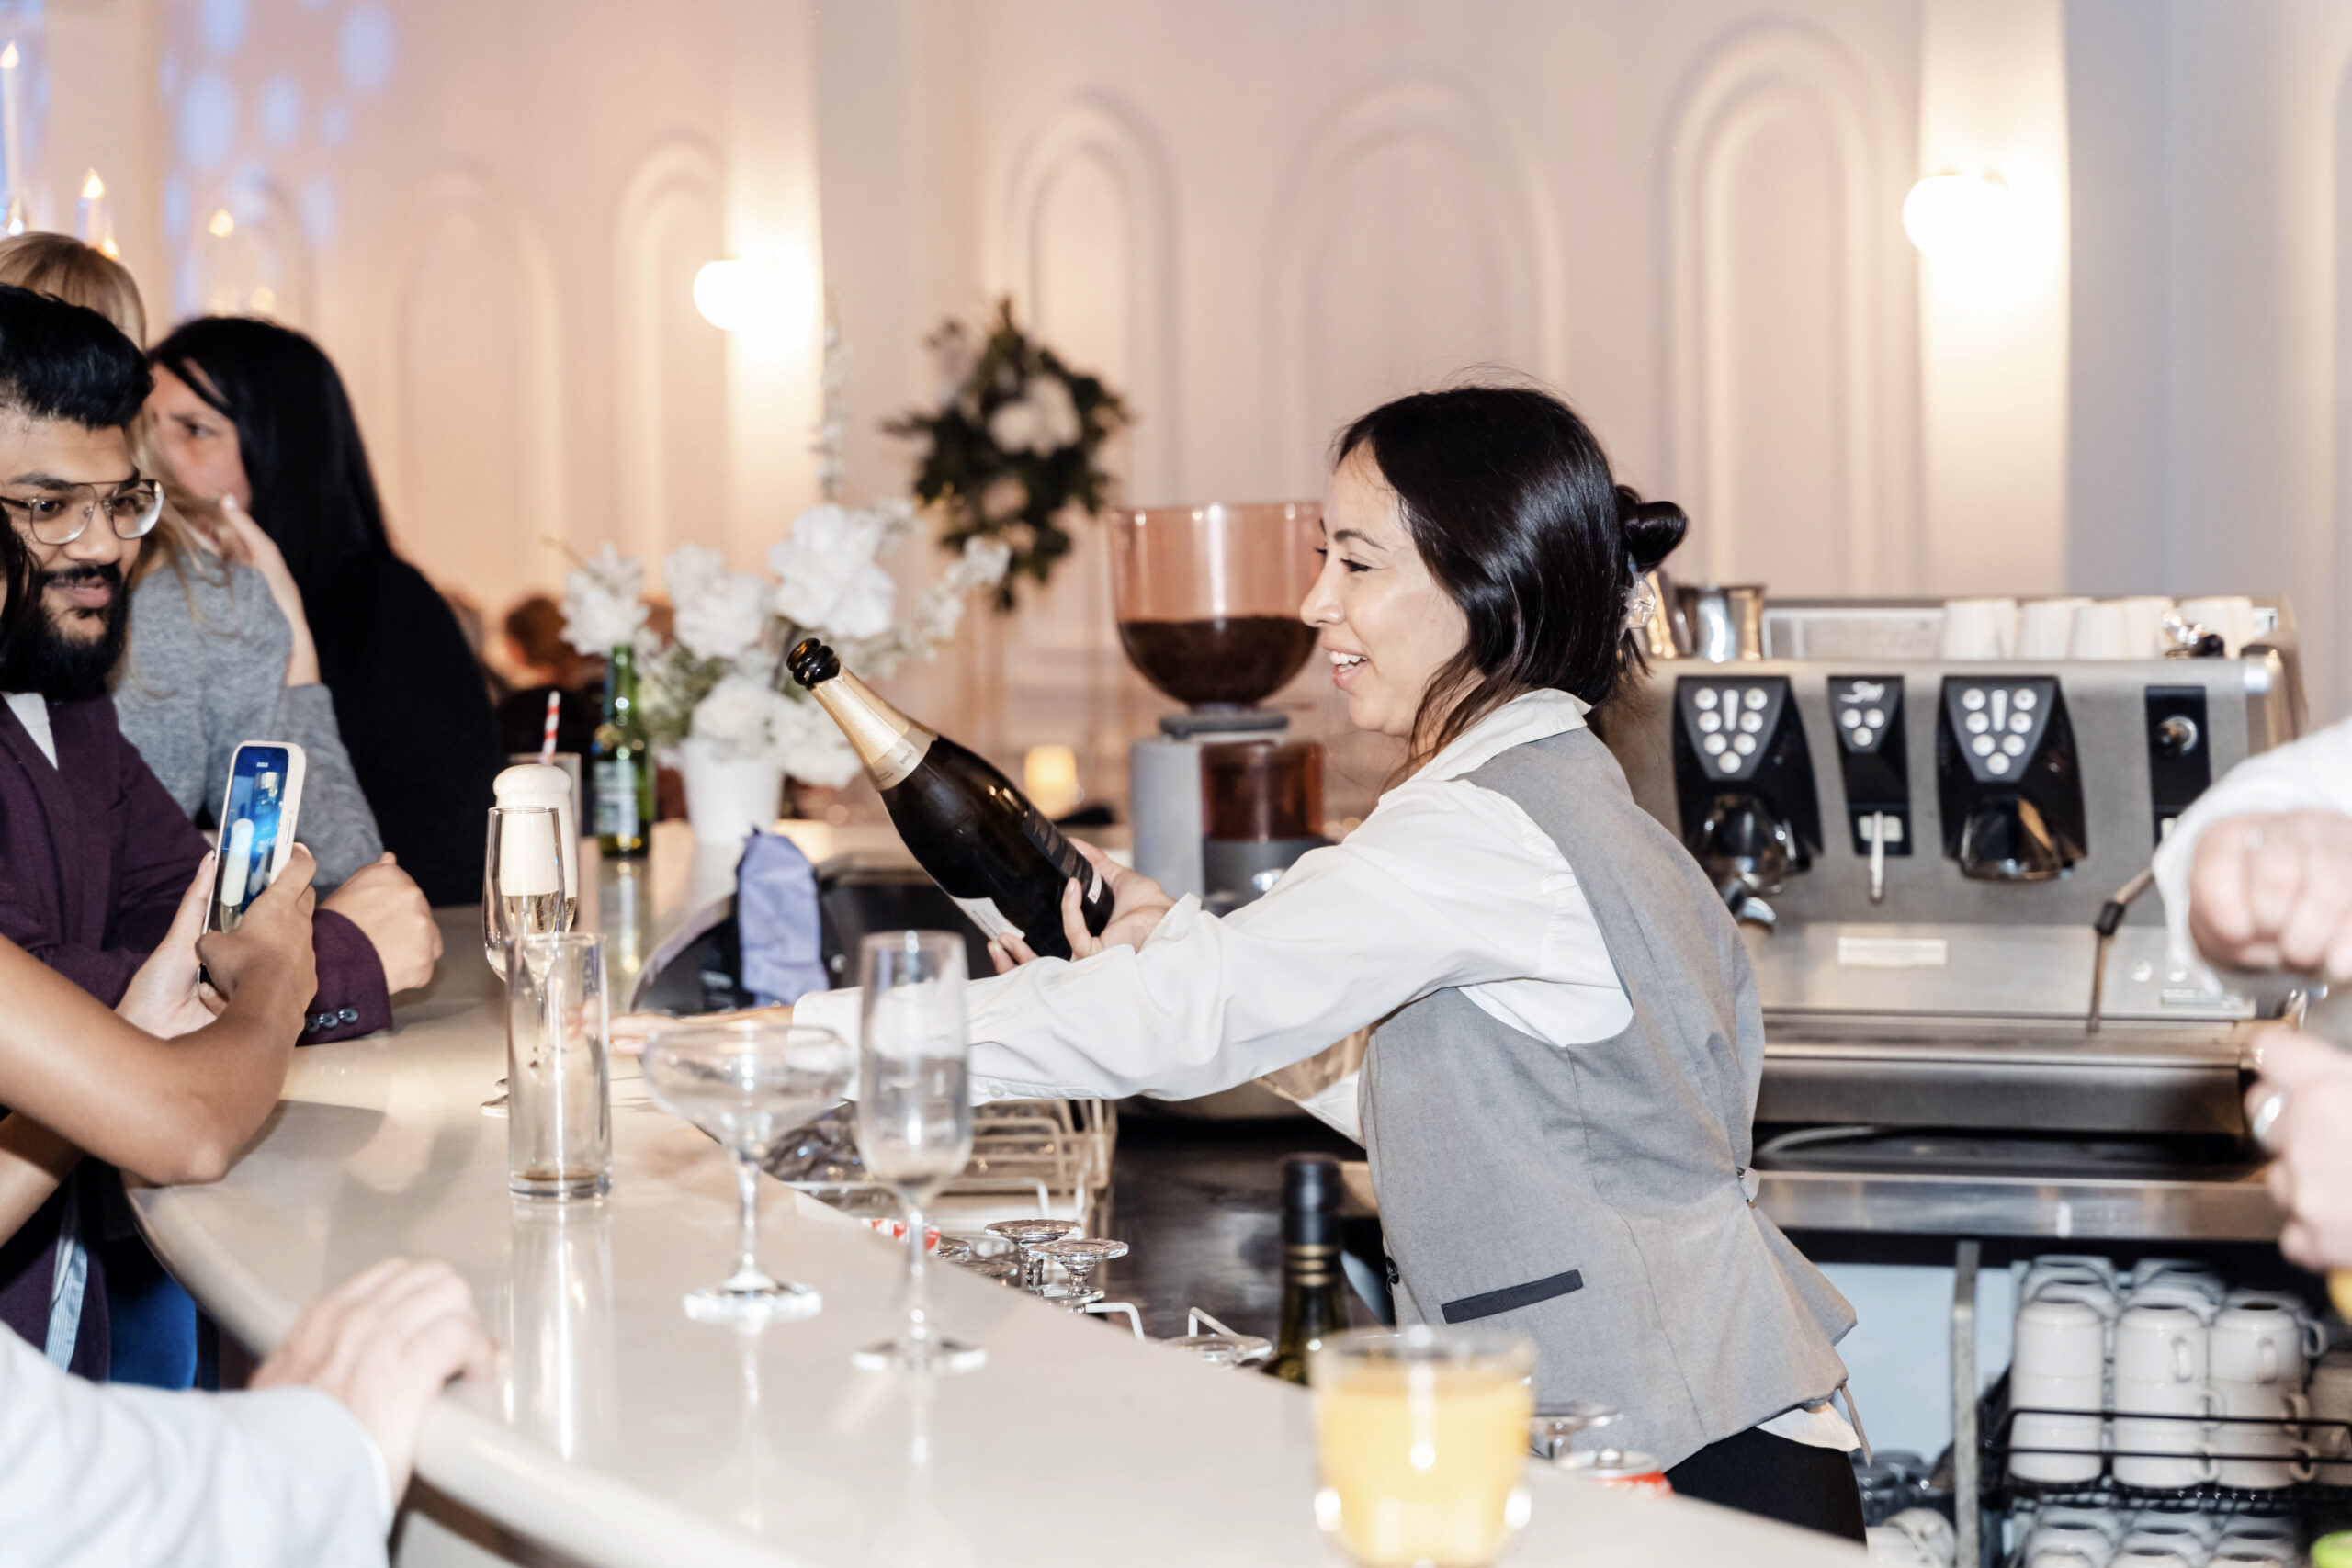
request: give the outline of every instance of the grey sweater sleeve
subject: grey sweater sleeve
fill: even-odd
[[[339,735],[330,695],[322,685],[288,688],[283,682],[292,634],[259,571],[246,566],[200,558],[151,573],[134,592],[129,653],[113,694],[120,727],[177,803],[192,816],[221,799],[234,747],[246,740],[284,739],[303,746],[309,761],[298,837],[319,860],[318,886],[324,894],[381,853],[380,838]]]

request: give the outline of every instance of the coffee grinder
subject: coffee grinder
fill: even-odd
[[[1226,912],[1261,897],[1300,855],[1322,843],[1322,750],[1318,743],[1289,739],[1287,716],[1255,706],[1295,676],[1314,649],[1315,633],[1298,615],[1316,574],[1320,506],[1308,502],[1171,506],[1120,511],[1108,519],[1114,594],[1121,643],[1139,673],[1187,711],[1161,717],[1159,735],[1134,742],[1129,755],[1134,863],[1173,896],[1198,895],[1212,912]]]

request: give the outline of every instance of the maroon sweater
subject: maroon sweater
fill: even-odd
[[[112,702],[103,698],[48,705],[58,761],[53,767],[7,705],[0,702],[0,933],[110,1006],[119,999],[136,971],[165,934],[208,845],[118,728]],[[345,918],[321,909],[313,927],[320,989],[309,1010],[308,1043],[346,1038],[390,1027],[390,1009],[381,965],[366,936]],[[0,1247],[0,1321],[39,1348],[45,1340],[60,1204],[54,1200]],[[107,1370],[104,1283],[95,1247],[74,1370],[101,1379]]]

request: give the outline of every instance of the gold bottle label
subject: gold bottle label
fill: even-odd
[[[924,758],[935,735],[879,698],[855,676],[846,672],[809,688],[811,694],[842,731],[878,789],[890,789],[910,775]]]

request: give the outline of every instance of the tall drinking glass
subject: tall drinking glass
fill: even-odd
[[[1316,1501],[1318,1518],[1363,1568],[1484,1568],[1497,1561],[1525,1520],[1529,1502],[1522,1484],[1532,1398],[1524,1381],[1534,1356],[1531,1342],[1505,1333],[1420,1325],[1399,1330],[1364,1330],[1327,1337],[1309,1353],[1323,1485]]]
[[[608,1190],[611,1164],[607,998],[602,942],[594,933],[557,932],[522,935],[506,943],[509,1144],[510,1188],[517,1195],[538,1198],[590,1198]]]
[[[897,1191],[904,1212],[909,1246],[906,1322],[897,1337],[855,1351],[854,1364],[871,1370],[931,1372],[967,1371],[985,1362],[983,1348],[941,1335],[931,1320],[928,1300],[923,1208],[968,1164],[973,1144],[965,1007],[966,946],[960,934],[909,931],[870,934],[861,942],[862,1033],[856,1142],[868,1175]]]
[[[506,942],[517,936],[570,931],[576,905],[564,891],[560,817],[553,807],[501,806],[489,810],[483,902],[485,955],[496,974],[507,973]]]
[[[762,1165],[782,1140],[846,1096],[856,1059],[847,1044],[828,1030],[748,1021],[692,1025],[659,1031],[642,1056],[642,1075],[649,1095],[661,1108],[695,1124],[728,1149],[737,1164],[740,1239],[735,1272],[717,1285],[694,1290],[684,1298],[685,1313],[698,1321],[752,1325],[808,1317],[821,1310],[821,1295],[814,1287],[776,1280],[760,1269],[756,1257],[758,1184]]]

